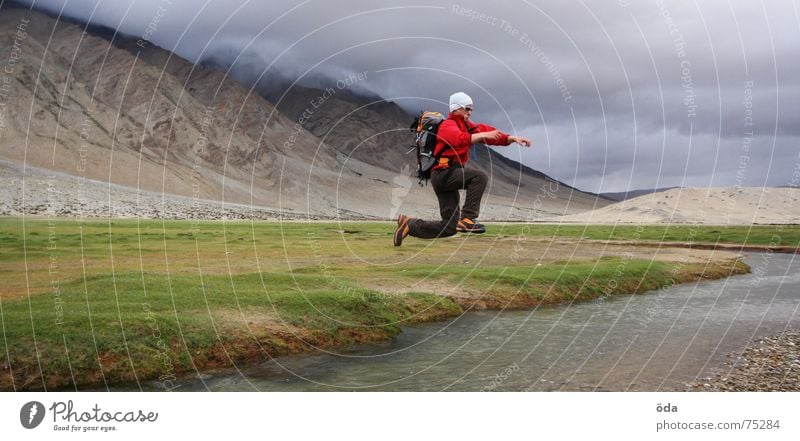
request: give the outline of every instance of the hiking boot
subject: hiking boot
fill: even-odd
[[[397,224],[398,226],[404,223],[407,223],[410,219],[411,218],[407,216],[402,214],[399,214],[397,220]]]
[[[397,223],[398,225],[394,234],[393,242],[395,246],[401,246],[403,240],[408,234],[410,229],[408,224],[410,220],[410,217],[401,214],[398,216]]]
[[[457,232],[463,232],[480,234],[486,232],[485,226],[479,223],[474,219],[466,218],[462,218],[458,223],[456,228]]]

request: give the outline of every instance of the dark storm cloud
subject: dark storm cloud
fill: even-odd
[[[67,1],[64,13],[136,36],[146,35],[155,43],[192,60],[234,64],[234,73],[239,79],[268,81],[281,75],[308,85],[344,78],[353,73],[368,71],[368,80],[355,85],[355,91],[376,93],[411,110],[445,104],[450,92],[464,90],[476,99],[476,119],[534,138],[533,150],[508,149],[505,153],[564,181],[592,191],[679,185],[786,185],[796,164],[800,131],[800,19],[796,2],[674,1],[512,1],[499,4],[469,1],[419,3],[412,7],[395,1],[339,2],[141,0],[137,1]],[[62,1],[36,1],[36,6],[60,12]]]

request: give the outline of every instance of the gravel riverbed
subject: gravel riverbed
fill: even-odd
[[[241,220],[361,220],[367,217],[340,210],[338,214],[301,212],[273,207],[264,207],[209,200],[147,191],[31,167],[23,169],[17,164],[0,160],[0,187],[4,188],[0,194],[0,216],[29,216],[75,218],[140,218],[144,219]]]
[[[730,360],[726,364],[726,370],[716,376],[690,385],[690,390],[699,391],[800,391],[800,331],[793,330],[761,339],[745,349],[741,354],[729,354]]]

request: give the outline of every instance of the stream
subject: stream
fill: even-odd
[[[276,358],[256,366],[209,373],[180,382],[180,390],[257,391],[484,391],[571,391],[686,390],[687,384],[726,370],[726,360],[760,337],[778,333],[788,327],[800,328],[800,260],[792,254],[748,253],[744,261],[751,266],[752,274],[679,285],[638,295],[609,297],[603,301],[547,306],[525,311],[474,311],[447,322],[406,326],[398,336],[386,342]]]

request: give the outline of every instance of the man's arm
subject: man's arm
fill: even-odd
[[[481,124],[476,124],[475,126],[477,133],[473,133],[471,140],[472,143],[482,142],[491,145],[499,145],[506,146],[510,144],[509,135],[502,132],[489,125]]]

